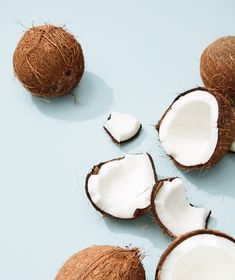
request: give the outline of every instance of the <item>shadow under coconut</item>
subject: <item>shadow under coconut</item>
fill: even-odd
[[[192,183],[208,193],[214,195],[230,196],[235,198],[235,154],[230,153],[225,156],[217,165],[212,168],[208,170],[196,171],[190,173],[184,173],[184,176]]]
[[[37,108],[44,114],[49,116],[53,118],[63,120],[67,122],[71,122],[87,120],[95,118],[109,110],[113,100],[113,91],[101,78],[94,74],[86,71],[78,87],[73,90],[71,94],[57,98],[44,99],[38,97],[32,96],[32,99]]]
[[[150,213],[146,213],[145,215],[141,217],[134,220],[127,220],[129,221],[121,220],[116,220],[108,217],[104,219],[105,222],[110,231],[116,233],[126,233],[140,237],[143,237],[149,240],[153,245],[153,246],[162,249],[164,249],[168,246],[172,239],[167,235],[163,233],[159,226],[156,224]]]
[[[138,135],[135,138],[131,139],[130,140],[125,142],[120,145],[119,146],[121,151],[125,153],[129,153],[129,152],[134,150],[138,148],[141,143],[145,138],[147,135],[146,131],[142,128]]]

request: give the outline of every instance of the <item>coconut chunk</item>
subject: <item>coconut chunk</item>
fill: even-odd
[[[158,265],[155,279],[160,280],[219,280],[223,279],[230,280],[235,280],[235,240],[231,237],[221,232],[204,230],[205,231],[195,231],[180,237],[173,242],[162,256]]]
[[[183,181],[179,178],[169,178],[171,179],[160,180],[154,188],[152,193],[151,206],[152,211],[156,221],[157,221],[162,229],[171,236],[174,237],[181,235],[194,230],[206,228],[207,224],[211,211],[203,208],[195,207],[187,201],[187,197],[186,190]]]
[[[150,199],[152,190],[156,180],[155,168],[151,156],[144,152],[143,154],[127,155],[121,158],[115,159],[95,166],[88,175],[86,181],[86,191],[89,199],[95,208],[102,213],[109,216],[122,219],[133,219],[145,213],[150,205]]]
[[[178,96],[163,116],[157,126],[159,134],[159,139],[166,153],[172,158],[176,165],[187,170],[201,168],[209,168],[215,164],[228,152],[231,147],[233,140],[234,129],[233,125],[233,113],[229,102],[221,95],[214,92],[210,92],[203,88],[198,88],[189,91]]]
[[[109,117],[107,121],[104,126],[104,128],[108,134],[109,134],[113,141],[119,144],[123,142],[127,141],[131,139],[137,135],[141,129],[141,125],[139,121],[134,117],[130,115],[121,113],[113,112]]]

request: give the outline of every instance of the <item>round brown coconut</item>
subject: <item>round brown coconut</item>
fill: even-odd
[[[229,97],[233,105],[235,105],[235,36],[228,36],[226,37],[222,37],[210,44],[204,51],[201,56],[200,69],[201,77],[205,86],[210,89],[216,90],[224,94]]]
[[[14,52],[13,59],[13,65],[15,74],[24,87],[34,95],[52,97],[60,96],[68,94],[80,81],[84,71],[84,59],[82,49],[80,45],[73,35],[66,31],[61,27],[54,26],[49,24],[30,28],[28,31],[27,30],[19,42]]]
[[[189,90],[185,92],[178,95],[169,107],[160,120],[156,126],[156,129],[159,133],[160,126],[168,112],[170,111],[174,103],[183,96],[187,95],[188,93],[195,92],[195,95],[198,90],[207,92],[213,95],[216,99],[218,104],[219,110],[217,125],[218,129],[218,139],[216,147],[212,156],[206,163],[190,166],[183,165],[176,160],[172,155],[170,157],[176,166],[186,171],[199,170],[208,169],[217,164],[224,156],[226,154],[230,151],[232,144],[235,138],[235,115],[229,100],[223,96],[220,92],[206,88],[202,87],[198,87]]]
[[[155,280],[161,280],[161,275],[163,267],[165,261],[174,249],[180,244],[189,238],[194,237],[192,236],[207,234],[214,235],[216,236],[225,238],[235,243],[235,239],[232,237],[222,232],[215,230],[201,229],[203,230],[196,230],[185,234],[180,236],[173,241],[162,255],[157,266],[155,278]]]
[[[138,248],[131,249],[109,246],[105,246],[95,246],[85,249],[74,255],[65,263],[56,276],[55,280],[102,280],[106,279],[113,280],[146,280],[145,273],[141,260],[142,257]]]

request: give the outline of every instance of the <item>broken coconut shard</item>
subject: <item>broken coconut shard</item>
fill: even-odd
[[[104,126],[104,129],[115,143],[120,144],[122,143],[130,140],[137,136],[140,131],[142,127],[142,126],[138,120],[132,116],[127,114],[120,113],[114,112],[109,117],[107,121]]]
[[[199,87],[188,91],[178,96],[167,110],[156,127],[158,131],[161,144],[166,152],[172,159],[177,166],[188,171],[198,169],[209,168],[217,163],[231,148],[235,135],[234,115],[229,101],[219,94],[215,92],[211,92],[204,88]]]
[[[194,230],[201,229],[205,229],[207,225],[211,212],[211,211],[205,209],[192,206],[188,201],[185,187],[183,182],[180,178],[174,177],[176,178],[170,178],[163,180],[158,181],[153,190],[151,198],[151,210],[154,217],[156,221],[160,226],[163,231],[169,235],[174,238],[181,235]]]
[[[150,205],[150,199],[152,190],[157,180],[157,177],[153,161],[150,155],[146,153],[143,154],[127,155],[126,156],[105,162],[93,167],[92,171],[88,175],[86,179],[86,192],[89,199],[96,210],[107,216],[119,219],[134,219],[144,214],[148,209]]]
[[[73,35],[61,27],[46,24],[37,27],[33,27],[26,31],[15,49],[13,57],[13,66],[15,75],[25,88],[34,95],[45,97],[55,97],[65,95],[71,92],[72,89],[77,86],[81,79],[84,71],[84,59],[81,46]]]
[[[146,280],[145,272],[144,268],[141,262],[144,256],[143,255],[138,248],[123,248],[112,246],[104,245],[100,245],[87,248],[79,252],[71,257],[62,267],[58,273],[55,279],[56,280],[101,280],[107,279],[112,280]]]
[[[235,280],[235,239],[221,232],[209,230],[197,230],[199,231],[194,231],[179,237],[168,247],[161,257],[157,267],[155,280],[207,280],[209,279],[218,280],[224,279],[229,280]]]

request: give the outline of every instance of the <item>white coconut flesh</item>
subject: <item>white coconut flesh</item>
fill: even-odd
[[[130,115],[115,112],[110,115],[110,116],[106,123],[105,123],[104,127],[111,135],[117,142],[121,142],[126,141],[130,139],[136,135],[140,129],[141,125],[139,121],[134,117]]]
[[[173,103],[171,109],[167,112],[160,125],[159,130],[159,138],[162,145],[167,154],[171,156],[180,164],[186,166],[193,166],[207,163],[214,153],[218,140],[218,128],[217,126],[219,110],[218,103],[215,97],[211,93],[204,91],[198,90],[180,97],[178,100]]]
[[[160,278],[160,280],[222,280],[220,279],[229,280],[235,280],[235,243],[224,237],[217,236],[212,234],[198,234],[187,239],[174,248],[164,261]]]
[[[161,222],[174,236],[178,236],[194,230],[200,229],[204,229],[206,227],[206,223],[210,213],[210,211],[204,208],[200,208],[196,207],[190,205],[187,199],[187,195],[185,187],[183,181],[179,178],[175,178],[170,181],[167,180],[163,181],[163,184],[157,193],[154,202],[154,206],[156,214]]]
[[[102,165],[97,175],[91,175],[87,183],[87,189],[91,199],[96,206],[102,211],[115,217],[127,219],[134,218],[134,214],[137,209],[143,209],[149,206],[152,189],[155,183],[155,175],[154,168],[147,153],[142,153],[144,154],[127,155],[122,159],[108,162]]]

